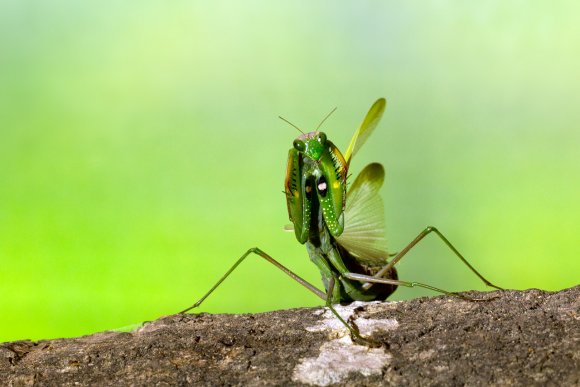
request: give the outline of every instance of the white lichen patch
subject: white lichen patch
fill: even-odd
[[[314,326],[305,328],[309,331],[314,332],[329,331],[340,336],[348,335],[349,331],[339,319],[327,308],[315,311],[315,315],[322,315],[324,319]],[[356,324],[362,336],[366,336],[379,329],[386,330],[394,329],[398,326],[398,322],[394,319],[369,319],[361,317],[356,320]],[[356,308],[363,306],[368,310],[374,305],[380,304],[382,302],[363,302],[357,301],[347,305],[335,305],[334,307],[338,314],[346,321],[352,316]]]
[[[321,386],[325,386],[342,381],[350,373],[356,372],[365,376],[369,376],[375,374],[380,374],[383,367],[391,358],[390,354],[385,353],[383,349],[379,348],[371,348],[364,346],[353,344],[349,336],[345,336],[323,344],[318,357],[304,359],[295,368],[292,376],[293,381]]]
[[[301,359],[300,363],[295,367],[293,374],[293,381],[315,385],[324,386],[342,381],[351,373],[359,373],[365,376],[370,376],[374,374],[380,374],[382,369],[391,359],[391,355],[385,352],[383,348],[372,348],[362,345],[354,344],[351,339],[349,330],[343,325],[329,309],[325,309],[323,313],[317,311],[317,315],[322,315],[323,319],[316,325],[306,329],[313,332],[327,331],[331,337],[337,337],[323,344],[320,349],[320,354],[316,357]],[[355,322],[362,336],[368,336],[377,330],[393,330],[399,325],[395,319],[369,319],[360,317]],[[355,309],[364,305],[366,309],[379,302],[368,303],[360,302],[355,302],[345,306],[336,305],[335,308],[339,315],[347,322],[353,314]]]
[[[382,330],[386,331],[391,330],[397,328],[399,324],[397,320],[393,319],[384,319],[380,320],[374,319],[360,318],[356,320],[356,324],[359,329],[360,334],[363,336],[367,336],[378,330]]]
[[[316,332],[326,331],[329,330],[335,332],[342,332],[347,335],[348,330],[341,321],[337,319],[335,315],[327,308],[315,311],[315,315],[323,316],[323,320],[314,326],[305,328],[309,331]],[[354,309],[365,304],[364,302],[354,302],[346,306],[338,305],[333,305],[338,314],[346,321],[350,318],[354,312]]]
[[[324,317],[324,319],[314,326],[305,328],[309,331],[314,332],[328,331],[341,332],[347,335],[348,330],[341,321],[336,318],[329,308],[325,308],[323,309],[314,311],[315,315]],[[381,302],[363,302],[357,301],[347,305],[334,305],[334,308],[341,317],[346,321],[352,316],[356,308],[363,306],[368,309],[369,306],[378,304]]]

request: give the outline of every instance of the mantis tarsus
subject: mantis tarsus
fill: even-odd
[[[319,268],[326,292],[320,290],[281,264],[257,247],[248,249],[204,296],[190,307],[180,313],[184,313],[198,306],[230,275],[245,258],[252,254],[258,255],[274,265],[323,300],[331,311],[350,331],[356,338],[362,338],[355,326],[348,323],[336,312],[333,304],[361,301],[384,300],[392,294],[398,286],[420,287],[471,301],[479,300],[458,293],[450,292],[422,283],[399,280],[395,266],[405,255],[425,237],[432,233],[436,234],[469,269],[490,287],[501,289],[483,277],[463,256],[437,228],[430,226],[426,228],[391,260],[386,248],[383,204],[378,192],[384,181],[384,167],[378,163],[371,163],[364,168],[347,191],[347,179],[349,166],[352,158],[376,127],[386,107],[386,99],[380,98],[372,106],[361,124],[354,134],[344,156],[323,132],[317,130],[303,134],[294,140],[293,146],[289,151],[285,184],[285,192],[289,215],[296,238],[301,244],[305,244],[311,260]]]

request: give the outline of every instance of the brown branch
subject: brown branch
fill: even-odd
[[[423,298],[405,302],[356,304],[339,309],[366,334],[381,345],[375,348],[353,344],[344,327],[325,308],[305,308],[250,315],[174,315],[158,319],[133,332],[105,332],[79,338],[38,341],[23,341],[0,344],[0,385],[190,385],[248,385],[326,384],[465,385],[580,385],[580,286],[554,293],[536,290],[483,293],[471,292],[471,296],[491,298],[484,302],[469,302],[447,297]]]

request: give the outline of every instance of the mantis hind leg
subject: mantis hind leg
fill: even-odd
[[[271,263],[290,277],[305,287],[323,300],[328,302],[327,299],[327,294],[323,292],[296,274],[278,262],[273,258],[257,247],[254,247],[247,250],[233,265],[215,284],[207,293],[191,306],[178,313],[183,314],[201,305],[206,298],[235,270],[242,261],[251,254],[254,254],[262,258]]]
[[[373,278],[373,281],[361,281],[365,283],[362,286],[364,290],[368,290],[374,283],[384,283],[412,287],[417,286],[425,288],[449,295],[459,296],[462,298],[466,298],[466,296],[461,296],[456,293],[446,291],[428,285],[415,282],[411,282],[395,280],[388,280],[392,282],[377,282],[376,279],[384,279],[383,276],[389,273],[400,260],[414,247],[424,238],[431,233],[435,233],[449,248],[455,255],[458,258],[477,276],[488,286],[500,290],[504,289],[495,285],[488,280],[473,267],[467,260],[439,230],[433,226],[429,226],[420,233],[385,266],[373,276],[368,278]]]
[[[389,278],[378,278],[371,276],[355,273],[346,272],[348,273],[342,273],[341,276],[350,280],[358,281],[367,284],[375,284],[399,286],[412,287],[419,287],[459,298],[470,301],[486,301],[490,299],[480,299],[471,297],[455,292],[451,292],[426,284],[418,282],[412,282]]]

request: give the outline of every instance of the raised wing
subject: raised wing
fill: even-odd
[[[379,195],[379,190],[383,183],[385,174],[383,166],[378,163],[371,163],[364,168],[351,186],[347,195],[345,210],[345,225],[343,233],[335,240],[361,263],[371,266],[380,266],[386,264],[388,256],[386,244],[384,210],[382,199]]]
[[[344,155],[347,167],[349,165],[352,158],[364,143],[377,125],[383,115],[386,105],[386,100],[383,98],[379,98],[371,107],[360,126],[355,132],[347,149]]]

